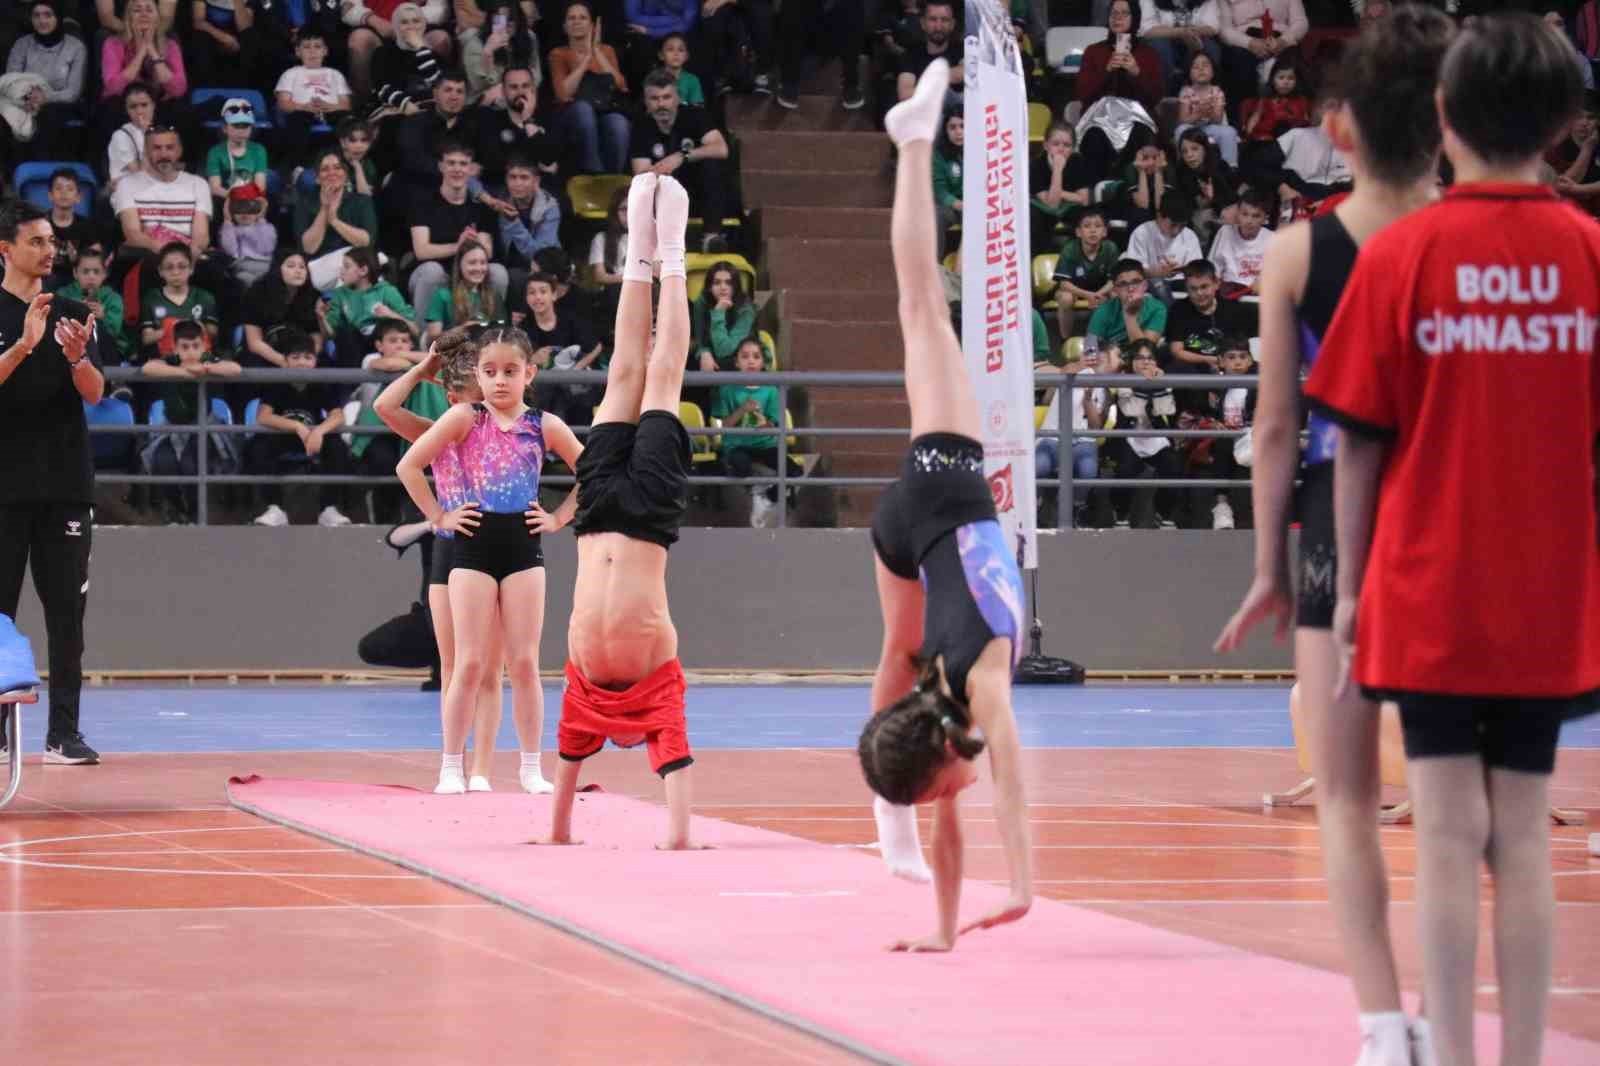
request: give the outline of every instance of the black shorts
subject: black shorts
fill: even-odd
[[[454,546],[458,537],[454,536],[449,537],[434,535],[431,550],[428,581],[429,585],[447,585],[449,573],[454,564]]]
[[[876,553],[892,573],[907,580],[917,580],[922,559],[939,538],[963,525],[997,518],[994,501],[983,471],[983,451],[981,443],[959,434],[931,433],[914,438],[903,465],[902,476],[881,495],[873,520],[872,537]]]
[[[1331,629],[1336,597],[1337,564],[1333,493],[1334,463],[1324,462],[1311,465],[1306,468],[1296,499],[1296,509],[1300,525],[1299,550],[1299,576],[1296,600],[1296,625],[1304,628]]]
[[[1547,775],[1553,772],[1562,723],[1596,711],[1595,693],[1567,698],[1477,697],[1434,693],[1400,692],[1365,689],[1363,694],[1373,700],[1393,700],[1399,707],[1406,754],[1409,759],[1469,755],[1479,755],[1486,767]]]
[[[688,504],[687,481],[691,466],[691,448],[688,434],[676,414],[658,410],[644,411],[638,423],[612,422],[591,427],[575,470],[578,487],[578,506],[573,525],[576,536],[613,531],[668,548],[676,541]]]
[[[453,539],[451,570],[470,570],[486,573],[498,582],[513,574],[545,565],[540,534],[529,532],[524,514],[483,512],[480,516],[480,523],[470,537],[459,533]]]

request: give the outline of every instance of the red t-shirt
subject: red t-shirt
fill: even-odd
[[[1600,566],[1593,455],[1600,418],[1600,378],[1594,361],[1600,317],[1600,225],[1542,186],[1457,185],[1438,203],[1382,229],[1363,248],[1306,387],[1308,397],[1348,429],[1389,438],[1392,446],[1379,491],[1369,566],[1362,590],[1356,678],[1369,688],[1460,695],[1566,697],[1600,688]]]

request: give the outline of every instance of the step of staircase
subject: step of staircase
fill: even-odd
[[[880,290],[893,283],[894,275],[892,248],[888,240],[777,238],[767,240],[764,257],[767,274],[774,289],[816,289],[863,288]]]
[[[849,239],[889,239],[891,210],[884,208],[818,207],[768,206],[761,209],[760,227],[763,238],[795,237]]]
[[[779,130],[753,130],[740,137],[740,161],[743,168],[805,172],[821,170],[834,171],[859,171],[877,176],[889,174],[893,159],[890,142],[882,132]]]
[[[820,427],[835,428],[859,428],[908,429],[910,425],[909,407],[902,389],[893,386],[875,387],[843,387],[815,386],[807,390],[811,423]],[[856,450],[877,438],[833,438],[829,442],[842,450],[850,443]]]
[[[778,206],[885,208],[892,205],[893,189],[890,183],[874,175],[852,170],[822,170],[799,172],[783,169],[762,169],[745,166],[741,168],[740,179],[744,204],[751,209]]]
[[[903,343],[899,325],[896,321],[856,322],[843,319],[791,318],[789,325],[789,366],[796,371],[830,372],[873,371],[897,371],[903,367]]]
[[[863,322],[897,323],[897,291],[891,288],[875,289],[831,289],[787,288],[779,294],[781,315],[787,320],[805,319],[830,319]]]
[[[746,132],[754,130],[821,131],[846,131],[869,132],[877,130],[876,119],[866,107],[852,112],[842,109],[839,95],[802,93],[797,100],[799,108],[792,110],[778,106],[775,95],[732,95],[726,99],[726,116],[729,129],[742,137]]]

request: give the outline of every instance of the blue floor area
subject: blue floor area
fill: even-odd
[[[109,686],[84,690],[81,728],[92,745],[107,752],[335,751],[438,749],[438,697],[410,686],[326,685]],[[1273,685],[1110,685],[1075,687],[1018,687],[1013,700],[1026,747],[1110,748],[1143,747],[1291,747],[1286,687]],[[704,749],[854,748],[868,708],[865,685],[785,684],[781,685],[696,685],[689,692],[688,717],[691,744]],[[1569,725],[1562,742],[1571,747],[1600,747],[1600,714]],[[28,751],[42,751],[45,714],[42,703],[24,709],[24,746]],[[545,748],[554,747],[561,688],[547,685]],[[508,690],[499,746],[515,747]]]

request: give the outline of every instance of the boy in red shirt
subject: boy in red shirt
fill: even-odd
[[[1529,15],[1484,17],[1460,35],[1445,59],[1438,98],[1445,146],[1458,182],[1441,203],[1384,228],[1364,246],[1305,392],[1342,429],[1334,471],[1339,591],[1333,626],[1344,663],[1370,698],[1394,700],[1400,708],[1418,829],[1417,887],[1426,999],[1441,1064],[1472,1063],[1479,863],[1487,858],[1493,880],[1503,1064],[1538,1063],[1550,987],[1553,898],[1547,821],[1549,783],[1562,721],[1592,711],[1600,677],[1600,577],[1593,453],[1600,416],[1595,344],[1600,322],[1600,227],[1538,183],[1540,154],[1577,111],[1583,92],[1566,43]]]

